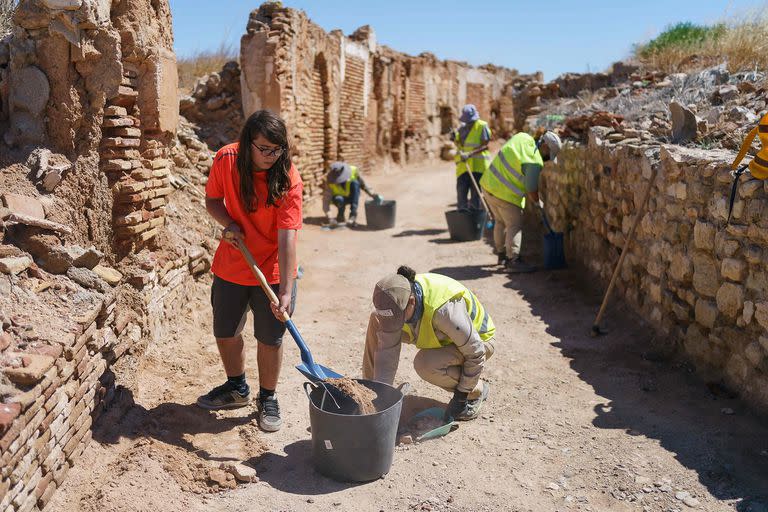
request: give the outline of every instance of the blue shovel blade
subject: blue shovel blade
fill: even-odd
[[[317,382],[322,381],[328,378],[341,378],[342,375],[322,365],[316,364],[311,368],[304,363],[301,363],[295,367],[306,377],[311,381],[316,383]]]
[[[423,433],[414,440],[418,441],[423,441],[444,436],[458,428],[458,422],[451,420],[433,429]],[[411,425],[420,419],[425,417],[429,417],[444,421],[445,409],[438,407],[433,407],[420,412],[413,416],[409,422]]]

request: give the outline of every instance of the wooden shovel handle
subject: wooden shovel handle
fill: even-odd
[[[260,285],[263,290],[267,295],[271,303],[279,307],[279,300],[255,261],[250,252],[242,241],[236,239],[235,243],[237,247],[246,260],[254,274],[259,279]],[[287,312],[283,312],[283,321],[287,322],[290,321],[290,317]]]

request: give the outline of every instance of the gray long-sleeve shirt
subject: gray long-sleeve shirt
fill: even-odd
[[[332,193],[326,178],[326,182],[324,185],[322,203],[322,207],[323,213],[327,215],[330,211],[330,208],[332,200]],[[363,178],[362,173],[358,170],[357,180],[360,184],[361,189],[370,195],[374,195],[374,192],[368,187]]]
[[[476,386],[485,362],[485,346],[478,332],[474,327],[467,311],[466,304],[462,298],[457,298],[449,301],[435,311],[432,320],[432,325],[439,340],[451,340],[464,358],[461,377],[457,387],[458,391],[470,393]],[[373,357],[374,363],[374,380],[386,383],[392,384],[399,364],[399,359],[402,343],[408,343],[415,344],[415,340],[409,340],[405,334],[400,332],[389,333],[380,331],[376,333],[378,345]],[[416,324],[414,332],[418,333],[420,325]]]

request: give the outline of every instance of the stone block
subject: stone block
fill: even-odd
[[[23,256],[13,257],[0,258],[0,272],[7,274],[17,275],[27,269],[32,263],[31,257]]]
[[[40,116],[47,105],[50,93],[50,85],[47,77],[44,72],[34,66],[26,66],[10,74],[10,90],[9,105],[11,110],[19,110],[27,112],[33,116]]]
[[[693,264],[691,259],[687,254],[680,252],[673,254],[670,262],[669,273],[670,276],[677,281],[686,282],[690,280],[693,274]]]
[[[5,375],[13,382],[20,385],[34,385],[42,379],[45,373],[54,364],[55,359],[49,356],[34,354],[29,354],[17,353],[13,355],[21,357],[24,362],[24,366],[17,368],[4,368]]]
[[[744,352],[744,356],[752,365],[754,367],[758,368],[762,366],[762,364],[766,357],[758,341],[755,341],[747,345]]]
[[[696,221],[694,228],[694,243],[697,249],[708,251],[711,251],[714,246],[714,241],[716,232],[716,228],[713,224],[701,221]]]
[[[693,285],[695,290],[701,294],[710,297],[714,297],[718,291],[719,285],[719,277],[717,267],[713,258],[704,253],[696,253],[693,257],[694,272],[693,277]]]
[[[44,208],[41,202],[33,197],[10,193],[5,193],[2,197],[3,205],[9,210],[11,214],[15,214],[44,220],[46,216]]]
[[[171,51],[156,46],[153,52],[147,60],[140,88],[139,105],[146,128],[175,133],[178,123],[179,110],[178,91],[178,73],[175,54]]]
[[[744,287],[730,282],[724,282],[717,291],[716,298],[718,308],[722,313],[731,318],[736,318],[739,313],[740,312],[744,302]]]
[[[120,282],[122,278],[122,274],[116,270],[102,265],[97,265],[93,270],[96,274],[112,286],[116,286]]]
[[[747,326],[752,320],[754,316],[755,308],[753,301],[745,301],[742,313],[742,319]]]
[[[719,312],[717,304],[711,301],[703,299],[699,299],[696,303],[695,310],[695,318],[698,323],[705,327],[710,329],[714,327]]]
[[[721,268],[721,273],[724,278],[737,282],[742,282],[746,276],[748,267],[745,261],[733,258],[726,258],[722,261]]]
[[[768,331],[768,302],[756,302],[755,305],[755,309],[754,316],[759,325]]]

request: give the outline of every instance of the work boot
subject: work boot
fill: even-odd
[[[501,253],[497,253],[498,258],[497,261],[497,265],[502,266],[506,265],[506,263],[508,259],[505,252],[499,252]]]
[[[504,265],[505,270],[509,273],[529,273],[535,271],[536,269],[534,266],[524,263],[519,257],[513,260],[508,258]]]
[[[196,402],[199,407],[210,410],[231,409],[245,406],[250,403],[250,393],[246,386],[245,394],[238,391],[234,385],[230,382],[227,382],[214,388],[206,394],[199,397]]]
[[[483,381],[483,386],[480,398],[471,400],[467,400],[467,403],[463,411],[456,415],[455,420],[460,421],[466,421],[474,419],[478,416],[480,408],[483,403],[487,398],[490,390],[490,386],[487,382]]]
[[[259,427],[266,432],[274,432],[279,430],[282,425],[279,404],[275,394],[258,399],[258,410],[259,414],[258,421]]]

